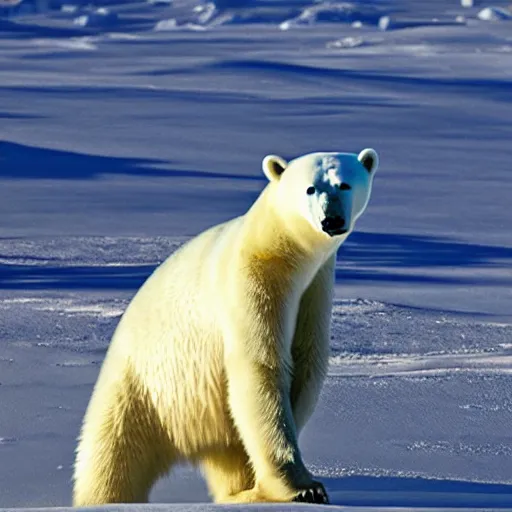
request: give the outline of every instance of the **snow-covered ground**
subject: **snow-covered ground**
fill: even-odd
[[[265,184],[259,162],[269,152],[289,157],[316,150],[358,151],[368,145],[378,150],[382,161],[369,208],[339,255],[330,372],[318,407],[300,442],[308,465],[325,483],[334,504],[377,510],[390,506],[502,508],[512,508],[512,55],[512,20],[505,19],[509,2],[478,2],[467,10],[454,1],[373,0],[345,3],[281,0],[205,3],[183,0],[152,2],[25,2],[0,12],[0,195],[0,507],[69,506],[75,438],[111,334],[128,301],[153,268],[188,237],[213,224],[244,212]],[[204,484],[195,469],[183,466],[155,486],[151,502],[208,502]],[[500,21],[480,20],[477,15],[489,5],[505,10]],[[296,504],[279,509],[312,509]],[[185,510],[208,510],[189,504]]]

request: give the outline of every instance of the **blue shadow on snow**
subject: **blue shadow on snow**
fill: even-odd
[[[16,289],[31,290],[54,289],[105,289],[134,290],[138,289],[150,275],[155,267],[151,265],[127,266],[40,266],[9,264],[0,264],[0,289]]]
[[[460,508],[465,507],[492,508],[512,508],[512,485],[481,483],[465,481],[428,479],[404,477],[349,476],[341,478],[322,478],[333,504],[349,506],[386,507],[429,507],[436,508],[447,507]]]
[[[458,77],[450,78],[430,77],[426,76],[394,75],[383,72],[371,72],[329,67],[320,67],[301,64],[271,61],[226,59],[209,65],[211,69],[220,72],[238,72],[242,71],[247,75],[262,75],[278,72],[281,76],[296,77],[300,80],[315,78],[322,81],[333,80],[348,85],[363,82],[367,84],[373,83],[381,88],[391,88],[395,89],[403,87],[428,87],[432,92],[440,89],[460,95],[462,90],[469,94],[484,95],[499,101],[512,101],[512,80],[506,78],[502,79],[486,78],[464,78]]]
[[[460,242],[445,238],[387,233],[354,232],[340,250],[337,259],[336,280],[343,281],[411,282],[425,282],[443,284],[457,283],[462,284],[496,284],[498,279],[501,284],[512,280],[512,274],[508,280],[502,276],[491,280],[477,273],[462,277],[458,275],[452,278],[446,271],[443,275],[435,274],[435,270],[451,267],[467,269],[501,268],[512,265],[512,248],[508,247],[481,245]]]
[[[105,173],[114,174],[157,176],[169,174],[167,172],[154,167],[159,164],[163,165],[164,161],[153,159],[116,158],[82,154],[71,152],[34,147],[11,142],[0,141],[0,178],[27,179],[80,179],[93,178]]]
[[[35,147],[11,142],[0,141],[0,179],[91,179],[96,178],[103,174],[115,174],[175,178],[179,177],[194,178],[242,179],[253,181],[265,181],[265,176],[243,175],[204,171],[174,169],[170,161],[155,159],[129,158],[91,155],[74,152]],[[0,113],[0,118],[10,116],[12,114]]]
[[[491,268],[495,266],[502,268],[512,265],[512,248],[465,244],[446,239],[395,234],[361,233],[354,233],[339,252],[336,279],[343,282],[354,281],[371,281],[392,283],[401,282],[420,282],[450,284],[502,285],[512,284],[512,277],[508,280],[503,276],[491,279],[479,274],[476,269]],[[121,261],[117,266],[83,265],[59,265],[46,258],[47,264],[34,265],[12,262],[17,257],[5,256],[11,262],[0,264],[0,289],[138,289],[155,268],[152,264],[124,265]],[[475,271],[453,277],[447,272],[441,275],[435,273],[444,267],[456,267],[460,269],[475,269]],[[163,259],[168,254],[162,254]]]

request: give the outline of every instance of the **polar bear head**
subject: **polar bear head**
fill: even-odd
[[[358,154],[344,153],[313,153],[305,155],[288,162],[276,155],[268,155],[262,162],[263,171],[275,189],[279,203],[278,207],[299,215],[311,225],[315,231],[323,236],[342,241],[353,230],[355,222],[364,211],[370,198],[372,183],[379,161],[376,151],[372,149],[365,149]]]

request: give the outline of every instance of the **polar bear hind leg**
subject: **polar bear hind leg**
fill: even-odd
[[[202,470],[207,482],[210,494],[216,503],[239,502],[238,496],[245,491],[252,489],[254,485],[254,474],[246,452],[244,448],[240,443],[229,447],[223,447],[209,453],[202,458]]]
[[[289,501],[278,497],[283,495],[283,491],[278,484],[274,489],[265,482],[264,492],[255,480],[254,472],[245,448],[240,444],[228,447],[210,453],[202,458],[202,469],[207,482],[210,494],[215,502],[224,504],[231,503],[256,503],[280,501]]]
[[[147,502],[149,493],[155,481],[169,471],[175,456],[169,437],[159,421],[159,416],[150,402],[138,388],[133,377],[128,372],[124,376],[106,384],[100,376],[101,396],[95,393],[87,412],[78,447],[74,478],[75,480],[73,502],[74,506],[83,506],[110,503],[137,503]],[[112,378],[103,371],[104,380]]]

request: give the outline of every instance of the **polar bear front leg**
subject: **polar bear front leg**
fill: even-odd
[[[275,501],[292,501],[304,492],[318,487],[311,478],[303,463],[299,449],[290,399],[291,371],[290,341],[285,338],[294,335],[290,328],[293,324],[287,316],[286,301],[278,297],[269,298],[263,288],[255,287],[236,297],[230,309],[224,332],[225,342],[225,361],[228,386],[230,412],[254,470],[255,484],[253,489],[240,493],[227,501],[250,502]],[[305,501],[313,501],[318,498],[315,493],[305,494]]]
[[[303,295],[300,304],[292,348],[293,366],[294,370],[291,391],[291,403],[297,430],[300,432],[314,411],[327,372],[330,347],[330,330],[332,310],[334,274],[336,255],[334,254],[320,269]]]

